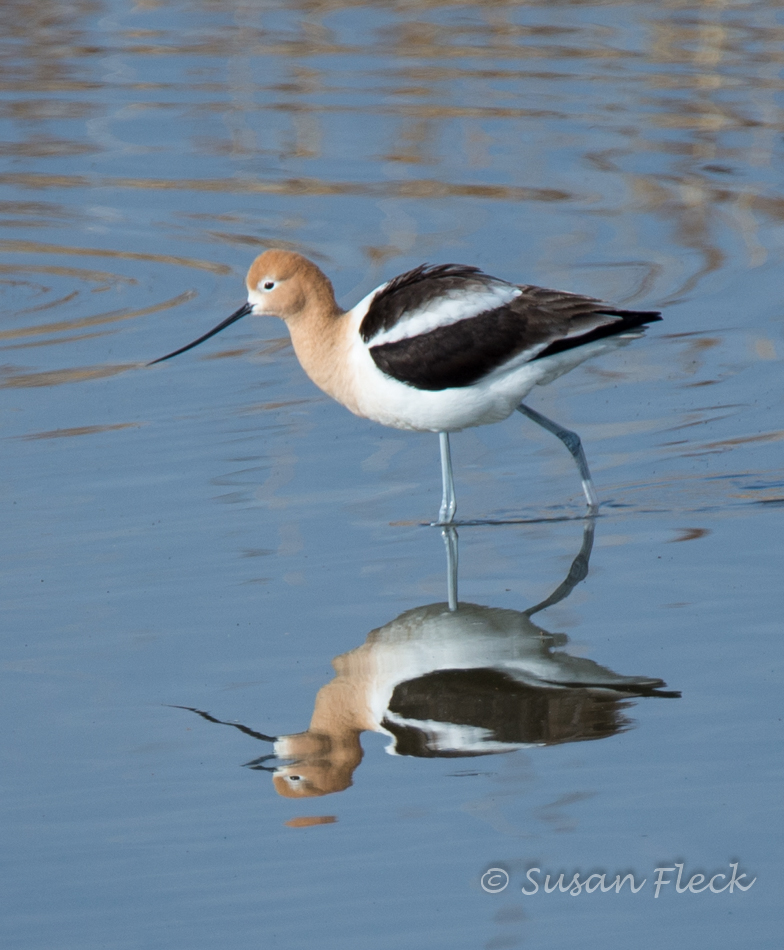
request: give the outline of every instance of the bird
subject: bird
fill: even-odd
[[[589,514],[598,512],[599,501],[579,436],[522,402],[534,386],[548,383],[593,356],[639,337],[649,324],[662,318],[660,312],[622,309],[590,296],[506,281],[483,272],[479,267],[452,263],[419,265],[380,285],[346,312],[337,303],[331,281],[315,263],[297,252],[270,248],[255,258],[246,276],[247,300],[237,311],[194,341],[147,364],[152,366],[192,349],[247,315],[280,317],[287,325],[295,353],[306,374],[320,389],[355,414],[394,428],[438,433],[441,459],[442,498],[436,525],[453,525],[457,506],[449,434],[470,427],[500,422],[516,410],[561,440],[577,464]]]

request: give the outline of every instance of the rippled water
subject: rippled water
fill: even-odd
[[[783,26],[781,5],[761,2],[566,3],[112,2],[7,0],[0,8],[0,174],[4,551],[3,944],[20,948],[405,947],[659,947],[674,940],[718,948],[780,946],[780,749],[782,461]],[[281,323],[245,320],[200,349],[152,369],[144,364],[204,332],[242,303],[244,269],[268,246],[294,248],[320,263],[346,306],[389,277],[423,261],[474,263],[505,279],[562,287],[665,313],[642,341],[581,367],[531,398],[532,405],[581,432],[603,506],[591,537],[578,480],[562,445],[520,418],[453,438],[461,517],[511,523],[460,527],[460,612],[448,614],[443,539],[427,526],[440,501],[437,439],[379,428],[330,403],[300,371]],[[640,893],[522,894],[532,867],[553,875],[634,873]],[[731,861],[756,882],[748,892],[654,893],[655,868],[684,863],[684,875],[728,873]],[[501,894],[482,890],[482,874],[496,866],[511,877]]]

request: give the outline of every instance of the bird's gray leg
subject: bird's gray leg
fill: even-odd
[[[450,524],[453,520],[456,509],[456,504],[449,438],[448,432],[439,432],[442,479],[442,500],[437,525]]]
[[[591,513],[597,512],[599,503],[598,499],[579,436],[574,432],[565,428],[534,410],[521,403],[517,408],[519,412],[559,438],[567,448],[573,457],[577,465],[581,476],[583,489]]]
[[[456,529],[449,525],[442,528],[442,535],[446,549],[447,561],[447,582],[448,606],[450,611],[456,611],[458,607],[458,538]]]

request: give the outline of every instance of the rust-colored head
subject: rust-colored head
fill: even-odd
[[[315,264],[300,254],[283,250],[271,249],[258,256],[250,267],[246,279],[251,314],[277,316],[285,320],[295,319],[302,314],[312,310],[319,311],[331,316],[337,307],[331,282]]]

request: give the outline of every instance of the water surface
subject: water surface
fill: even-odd
[[[782,463],[780,271],[784,218],[781,9],[772,3],[463,3],[35,2],[15,0],[0,9],[0,177],[3,433],[3,820],[3,944],[19,948],[254,947],[563,947],[577,941],[655,949],[673,938],[723,948],[780,945],[780,747]],[[508,523],[459,527],[461,615],[491,626],[444,632],[445,566],[442,537],[428,526],[440,503],[437,439],[379,428],[334,405],[305,379],[279,322],[247,319],[192,353],[149,370],[143,364],[198,336],[242,304],[244,269],[268,246],[294,248],[320,263],[346,306],[389,277],[423,261],[476,263],[501,278],[558,286],[665,314],[644,340],[583,366],[530,398],[532,406],[581,432],[602,502],[586,577],[542,609],[586,546],[580,483],[561,444],[520,418],[453,438],[460,518]],[[288,766],[264,739],[299,735],[350,707],[358,730],[322,795],[283,794]],[[522,894],[531,867],[558,874],[629,873],[648,881],[638,894]],[[685,875],[728,873],[732,861],[756,883],[746,893],[654,893],[655,868],[683,863]],[[392,718],[366,718],[367,669],[384,668]],[[613,696],[576,682],[594,665],[638,684]],[[487,894],[479,881],[494,866],[511,876],[503,893]],[[543,686],[543,662],[577,679]]]

